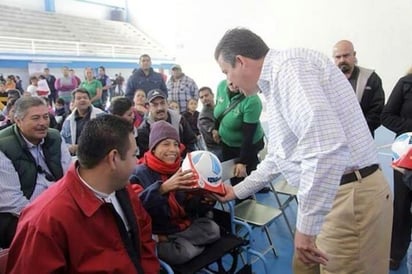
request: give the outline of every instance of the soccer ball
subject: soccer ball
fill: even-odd
[[[222,171],[222,167],[220,162],[218,158],[212,153],[208,151],[198,150],[200,151],[194,151],[187,154],[182,164],[182,170],[192,170],[198,178],[198,183],[200,188],[207,188],[205,184],[212,187],[215,187],[221,184]]]
[[[392,145],[392,150],[393,160],[397,160],[407,153],[412,146],[412,132],[408,132],[400,135],[396,138]]]

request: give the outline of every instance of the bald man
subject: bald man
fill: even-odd
[[[381,123],[380,120],[380,116],[384,106],[385,96],[382,86],[382,82],[379,76],[372,70],[355,65],[357,64],[356,52],[352,43],[347,40],[341,40],[334,45],[333,50],[333,57],[335,63],[348,79],[354,90],[371,133],[373,137],[375,129],[379,127]]]

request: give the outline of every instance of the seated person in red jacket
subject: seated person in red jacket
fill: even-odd
[[[219,226],[211,219],[204,217],[214,204],[201,195],[194,195],[184,191],[192,189],[192,185],[196,182],[191,171],[182,171],[180,167],[181,159],[179,148],[179,137],[176,129],[169,123],[165,121],[159,121],[152,124],[149,140],[149,150],[143,155],[143,164],[137,166],[130,179],[131,183],[140,184],[144,189],[140,196],[141,201],[152,218],[153,232],[158,238],[157,248],[159,257],[170,264],[180,264],[188,261],[204,251],[204,245],[214,242],[220,237]]]
[[[111,115],[104,115],[90,121],[84,128],[78,143],[78,158],[61,180],[40,195],[34,202],[24,209],[19,220],[16,235],[10,247],[6,273],[127,273],[150,274],[159,273],[159,263],[155,253],[155,243],[152,238],[151,222],[150,217],[144,209],[128,183],[128,179],[135,166],[137,149],[132,130],[132,125],[124,119]]]

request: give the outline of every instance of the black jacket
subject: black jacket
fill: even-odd
[[[384,106],[385,99],[385,95],[384,91],[382,87],[382,82],[379,76],[374,72],[373,72],[367,80],[366,85],[360,104],[363,113],[369,128],[372,135],[373,136],[376,129],[381,125],[381,121],[380,117]],[[354,89],[356,89],[356,85],[357,79],[359,75],[359,68],[355,67],[354,71],[349,79],[349,81]]]
[[[412,131],[412,73],[399,79],[394,88],[383,110],[381,117],[382,123],[385,127],[399,135],[403,133]]]
[[[134,94],[137,89],[141,89],[145,91],[146,95],[151,89],[160,89],[166,94],[168,93],[166,85],[163,79],[162,75],[156,72],[151,68],[149,74],[147,75],[142,71],[144,70],[139,69],[132,74],[127,81],[127,85],[125,95],[129,100],[133,101]]]

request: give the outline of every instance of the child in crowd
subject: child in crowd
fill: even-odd
[[[199,112],[197,110],[198,105],[198,101],[196,99],[192,98],[188,100],[187,106],[187,110],[182,113],[182,114],[188,122],[190,125],[192,130],[196,136],[197,140],[197,144],[196,145],[198,150],[206,150],[206,146],[202,136],[198,127]]]
[[[139,184],[144,190],[139,194],[144,207],[152,218],[152,232],[157,242],[158,257],[170,264],[180,264],[188,261],[202,252],[207,244],[212,243],[220,238],[219,226],[212,220],[207,217],[209,211],[214,207],[214,201],[210,201],[205,195],[192,195],[182,190],[190,190],[192,185],[197,182],[191,171],[182,171],[180,167],[181,163],[181,156],[179,148],[180,139],[177,130],[168,122],[161,120],[152,124],[149,139],[149,150],[145,153],[141,164],[136,167],[130,179],[131,184]]]
[[[188,100],[187,109],[187,110],[182,113],[182,114],[189,123],[192,129],[196,136],[199,136],[200,134],[197,123],[198,121],[199,113],[197,110],[198,103],[196,99],[192,98]]]
[[[173,100],[169,100],[168,104],[170,109],[174,110],[178,113],[180,113],[180,108],[178,102],[177,102]]]
[[[116,97],[113,97],[109,108],[109,113],[123,118],[130,122],[130,123],[134,125],[135,117],[134,110],[132,102],[128,99],[124,97],[120,96]],[[135,136],[136,138],[136,133]]]
[[[37,76],[32,76],[29,78],[30,84],[27,88],[26,93],[27,91],[27,95],[33,96],[37,96],[38,80]]]
[[[1,130],[10,126],[14,124],[14,116],[15,102],[19,99],[17,98],[13,98],[7,101],[6,110],[7,115],[6,115],[4,120],[0,123],[0,130]]]
[[[148,106],[146,100],[146,95],[145,91],[141,89],[137,89],[134,94],[134,100],[133,98],[134,103],[135,121],[134,125],[136,129],[142,122],[144,117],[148,111]]]
[[[13,89],[16,89],[16,84],[14,75],[8,75],[6,81],[5,85],[6,91]]]
[[[56,100],[54,112],[55,112],[55,118],[57,123],[56,130],[57,128],[60,132],[62,128],[62,126],[66,118],[69,114],[69,112],[67,112],[64,106],[65,104],[63,98],[59,98]]]

